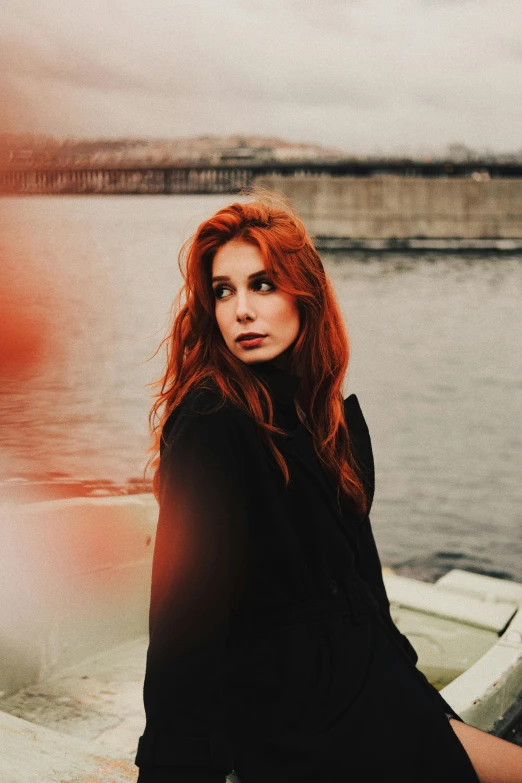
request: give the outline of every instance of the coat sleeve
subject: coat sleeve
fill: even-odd
[[[143,695],[146,718],[145,730],[139,741],[135,763],[140,769],[137,783],[223,783],[234,766],[225,735],[226,690],[225,683],[227,643],[230,614],[237,596],[244,571],[247,509],[244,488],[239,429],[225,409],[203,414],[191,411],[180,413],[170,431],[160,459],[159,516],[153,558],[149,623],[149,637]]]
[[[380,614],[398,642],[415,665],[418,659],[418,655],[406,636],[401,633],[393,621],[390,612],[390,605],[383,580],[381,563],[374,537],[369,513],[360,524],[357,542],[356,565],[359,574],[366,582],[379,605]],[[346,420],[353,452],[357,462],[361,470],[363,482],[370,502],[370,508],[373,500],[375,481],[374,474],[374,462],[370,434],[356,395],[352,394],[344,402]]]

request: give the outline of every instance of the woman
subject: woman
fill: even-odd
[[[299,219],[286,207],[252,202],[231,204],[200,225],[187,249],[183,307],[179,306],[168,341],[168,365],[150,418],[157,416],[155,489],[160,507],[153,562],[149,642],[144,687],[146,726],[135,757],[141,783],[222,783],[233,769],[242,783],[313,783],[392,779],[422,783],[433,781],[522,781],[522,750],[464,724],[415,666],[417,653],[392,622],[369,517],[374,483],[371,441],[356,396],[342,400],[342,385],[348,362],[348,340],[336,300],[320,259]]]

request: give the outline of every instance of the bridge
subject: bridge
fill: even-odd
[[[500,179],[522,179],[522,163],[494,163],[478,160],[462,162],[445,161],[387,160],[358,160],[348,159],[335,161],[249,162],[234,162],[212,165],[200,163],[163,166],[114,166],[86,168],[6,168],[0,171],[0,193],[11,194],[225,194],[237,193],[263,179],[275,177],[279,180],[311,180],[319,178],[348,179],[364,179],[385,176],[431,179],[445,178]]]

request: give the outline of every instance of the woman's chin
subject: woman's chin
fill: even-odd
[[[259,347],[247,349],[248,348],[241,349],[239,354],[236,350],[234,353],[239,359],[245,363],[250,364],[263,361],[267,361],[279,355],[273,349],[272,351],[260,345]]]

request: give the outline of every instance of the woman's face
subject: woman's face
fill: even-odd
[[[242,361],[250,365],[280,357],[293,344],[299,334],[300,326],[297,298],[276,288],[267,275],[262,255],[258,247],[241,241],[230,241],[217,251],[212,264],[212,284],[214,295],[216,320],[224,340],[230,351]],[[249,342],[237,340],[238,336],[250,332],[258,334],[263,338]]]

